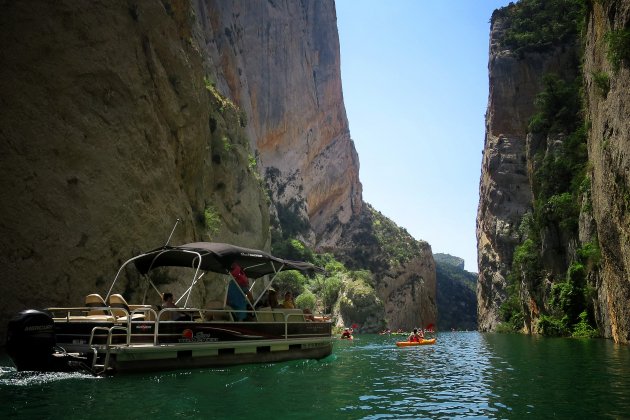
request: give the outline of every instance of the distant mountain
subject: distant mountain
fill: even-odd
[[[477,274],[469,272],[464,270],[464,260],[458,257],[438,253],[433,255],[436,265],[438,321],[439,330],[455,329],[460,330],[477,330],[477,307],[476,296]]]

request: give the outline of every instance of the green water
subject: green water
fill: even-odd
[[[351,418],[551,418],[628,418],[630,414],[630,348],[602,340],[545,339],[514,335],[469,333],[440,333],[437,345],[398,349],[395,345],[396,337],[360,335],[353,341],[336,341],[333,355],[322,361],[304,361],[213,369],[204,369],[100,378],[77,374],[39,374],[15,372],[6,356],[0,358],[0,407],[3,418],[30,419],[82,418],[99,419],[212,418]]]

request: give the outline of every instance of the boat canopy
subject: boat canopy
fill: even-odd
[[[310,273],[323,272],[321,268],[309,263],[282,259],[260,250],[245,248],[224,243],[196,242],[178,246],[166,246],[150,251],[135,258],[134,263],[140,273],[146,274],[153,269],[166,266],[196,268],[207,271],[225,274],[229,272],[231,264],[235,262],[243,268],[248,277],[256,279],[269,274],[274,274],[280,271],[291,270],[297,270]]]

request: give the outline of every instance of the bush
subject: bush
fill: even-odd
[[[598,72],[596,73],[592,73],[593,80],[595,85],[598,89],[599,94],[604,98],[606,98],[608,93],[610,89],[610,78],[607,73],[603,72]]]
[[[615,72],[617,72],[620,68],[622,63],[630,59],[630,29],[620,29],[622,30],[611,31],[606,34],[605,39],[608,47],[607,56],[608,59],[612,65]]]
[[[559,43],[577,35],[579,28],[583,21],[585,13],[582,0],[521,0],[517,3],[509,5],[498,10],[497,15],[507,17],[509,26],[504,33],[503,43],[519,55],[532,51],[543,51]]]
[[[207,206],[204,211],[204,225],[206,229],[206,232],[211,239],[218,231],[221,225],[221,218],[217,210],[212,206]]]
[[[280,297],[283,297],[286,291],[291,291],[294,296],[298,296],[304,291],[305,285],[307,281],[305,276],[299,272],[294,270],[286,271],[279,272],[274,281],[273,286],[278,292]]]
[[[573,330],[572,337],[581,338],[594,338],[598,335],[597,331],[589,324],[588,320],[588,316],[586,311],[582,311],[579,316],[579,322],[575,325]]]
[[[541,316],[537,324],[537,332],[545,336],[557,336],[557,337],[569,335],[568,322],[568,318],[565,316],[559,319],[552,316],[545,315],[541,315]]]
[[[311,292],[306,290],[298,296],[295,300],[295,304],[297,308],[314,310],[316,306],[316,299],[315,295]]]

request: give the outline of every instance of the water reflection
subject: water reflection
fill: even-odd
[[[483,337],[494,356],[491,360],[494,370],[492,387],[498,400],[509,409],[512,417],[537,416],[547,417],[554,416],[566,418],[589,416],[601,417],[606,416],[626,416],[630,405],[628,391],[630,384],[630,353],[628,348],[603,340],[554,339],[516,335],[506,335],[488,334]]]
[[[601,417],[626,417],[630,409],[630,348],[601,340],[546,339],[516,335],[499,335],[460,332],[439,334],[437,345],[397,348],[394,342],[401,337],[359,335],[355,341],[338,340],[332,356],[320,361],[297,361],[284,363],[240,366],[217,369],[201,369],[100,378],[79,374],[38,374],[15,371],[6,359],[0,359],[0,408],[5,415],[14,418],[144,418],[148,417],[197,418],[280,418],[319,419],[329,417],[377,419],[382,418],[497,418],[552,417],[571,418],[588,416]]]

